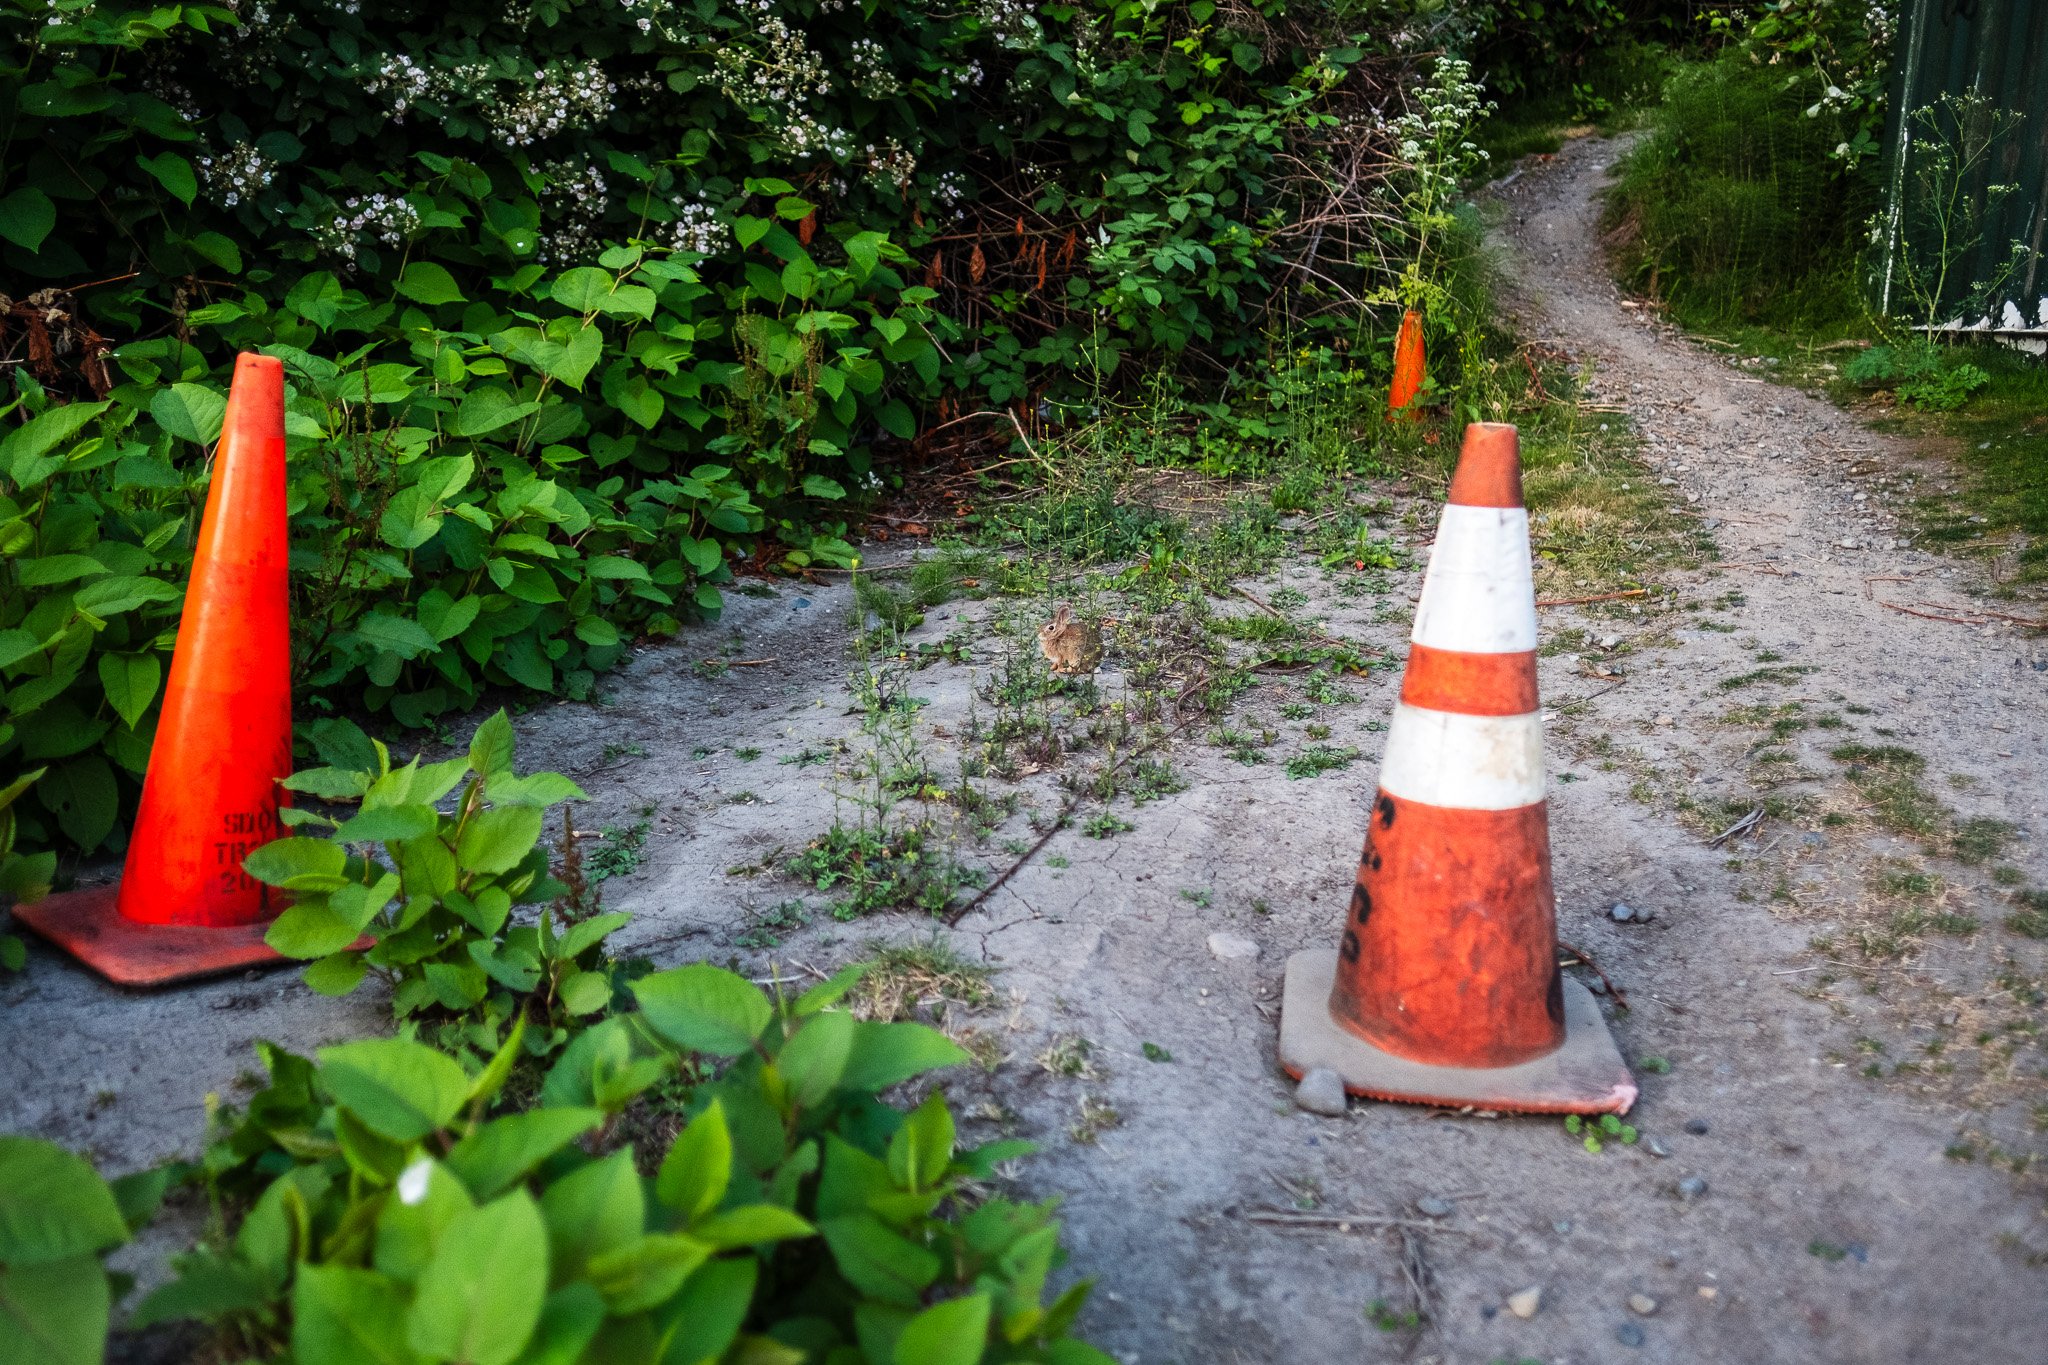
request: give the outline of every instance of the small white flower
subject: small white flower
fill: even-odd
[[[429,1158],[421,1157],[409,1165],[401,1174],[397,1183],[397,1190],[401,1203],[407,1206],[416,1206],[426,1198],[433,1169],[433,1162]]]

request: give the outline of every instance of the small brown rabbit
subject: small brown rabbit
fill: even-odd
[[[1038,635],[1041,651],[1050,662],[1052,672],[1061,675],[1092,674],[1102,662],[1103,648],[1100,628],[1098,623],[1073,619],[1070,605],[1062,603],[1057,609],[1052,621],[1040,629]]]

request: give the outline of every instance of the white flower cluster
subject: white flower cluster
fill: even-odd
[[[1424,191],[1433,201],[1454,194],[1458,181],[1489,156],[1466,136],[1479,117],[1494,107],[1483,99],[1484,87],[1471,79],[1470,62],[1446,56],[1437,58],[1432,78],[1415,92],[1416,108],[1398,117],[1390,124],[1400,155],[1423,183]]]
[[[1035,13],[1036,5],[1029,0],[973,0],[972,9],[988,33],[1004,46],[1015,48],[1033,47],[1041,42],[1043,35]]]
[[[534,83],[496,104],[493,134],[508,147],[530,146],[536,141],[575,129],[586,128],[611,115],[618,89],[594,60],[562,69],[534,71]]]
[[[360,241],[367,236],[388,246],[400,246],[419,226],[420,214],[407,200],[379,192],[366,197],[352,196],[343,203],[333,219],[315,230],[315,239],[323,249],[354,264],[357,258]]]
[[[276,161],[262,154],[253,144],[237,143],[220,156],[202,156],[196,159],[196,168],[210,195],[228,208],[238,206],[245,200],[253,201],[258,191],[269,186],[274,180]]]
[[[934,194],[939,203],[946,208],[955,207],[966,195],[969,188],[969,180],[964,171],[952,169],[940,173],[936,178]]]
[[[893,138],[885,138],[884,143],[878,147],[870,142],[861,149],[869,178],[894,184],[900,191],[907,191],[914,178],[917,165],[917,157]]]
[[[852,43],[849,59],[855,91],[871,99],[883,99],[900,93],[902,85],[891,65],[886,48],[877,39],[861,38]]]
[[[373,94],[392,94],[391,117],[401,121],[414,103],[425,98],[442,98],[447,91],[447,83],[438,73],[422,65],[406,54],[393,54],[387,56],[365,86],[367,92]]]
[[[668,244],[673,250],[711,256],[728,241],[728,231],[725,225],[717,220],[713,209],[700,198],[687,198],[678,196],[669,200],[677,218],[669,226]]]
[[[773,130],[780,150],[794,158],[822,155],[841,161],[852,155],[851,135],[845,129],[823,122],[809,107],[810,98],[832,95],[833,87],[824,62],[808,45],[804,37],[772,12],[774,0],[737,0],[733,7],[751,18],[760,46],[728,45],[718,50],[714,57],[720,89],[727,99]]]

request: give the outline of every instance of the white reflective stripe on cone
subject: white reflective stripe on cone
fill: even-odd
[[[1444,507],[1414,621],[1412,641],[1439,649],[1481,653],[1519,652],[1536,648],[1537,634],[1526,510],[1515,508],[1477,507],[1451,504]]]
[[[1534,712],[1513,716],[1480,716],[1431,710],[1398,703],[1390,727],[1378,785],[1392,796],[1442,807],[1485,810],[1511,810],[1537,803],[1545,799],[1545,775],[1540,715]]]

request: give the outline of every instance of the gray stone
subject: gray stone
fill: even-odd
[[[1632,1322],[1626,1322],[1617,1327],[1615,1334],[1617,1340],[1626,1347],[1639,1348],[1645,1344],[1646,1334],[1640,1326]]]
[[[1659,1158],[1665,1158],[1670,1155],[1669,1151],[1655,1136],[1644,1139],[1644,1148],[1653,1156]]]
[[[1637,1293],[1630,1295],[1628,1305],[1631,1310],[1641,1316],[1649,1316],[1655,1313],[1659,1305],[1657,1300],[1645,1294]]]
[[[1690,1175],[1679,1180],[1677,1188],[1681,1201],[1692,1202],[1702,1197],[1709,1191],[1709,1185],[1705,1178],[1697,1175]]]
[[[1261,948],[1255,941],[1240,935],[1219,931],[1208,935],[1207,944],[1210,952],[1216,957],[1225,961],[1254,961],[1261,955]]]
[[[1294,1096],[1297,1107],[1309,1112],[1325,1116],[1340,1117],[1349,1112],[1342,1080],[1336,1071],[1328,1068],[1316,1068],[1306,1073],[1298,1085]]]
[[[1617,902],[1610,910],[1609,915],[1616,923],[1626,923],[1633,920],[1638,916],[1636,910],[1625,903]]]
[[[1695,1135],[1707,1135],[1710,1131],[1710,1122],[1703,1118],[1694,1118],[1686,1121],[1683,1126],[1686,1132]]]
[[[1418,1211],[1431,1218],[1444,1218],[1450,1216],[1455,1210],[1454,1202],[1439,1195],[1427,1195],[1417,1200],[1415,1205]]]
[[[1509,1295],[1506,1300],[1506,1305],[1509,1311],[1519,1318],[1526,1319],[1533,1317],[1541,1305],[1543,1291],[1541,1286],[1532,1286]]]

